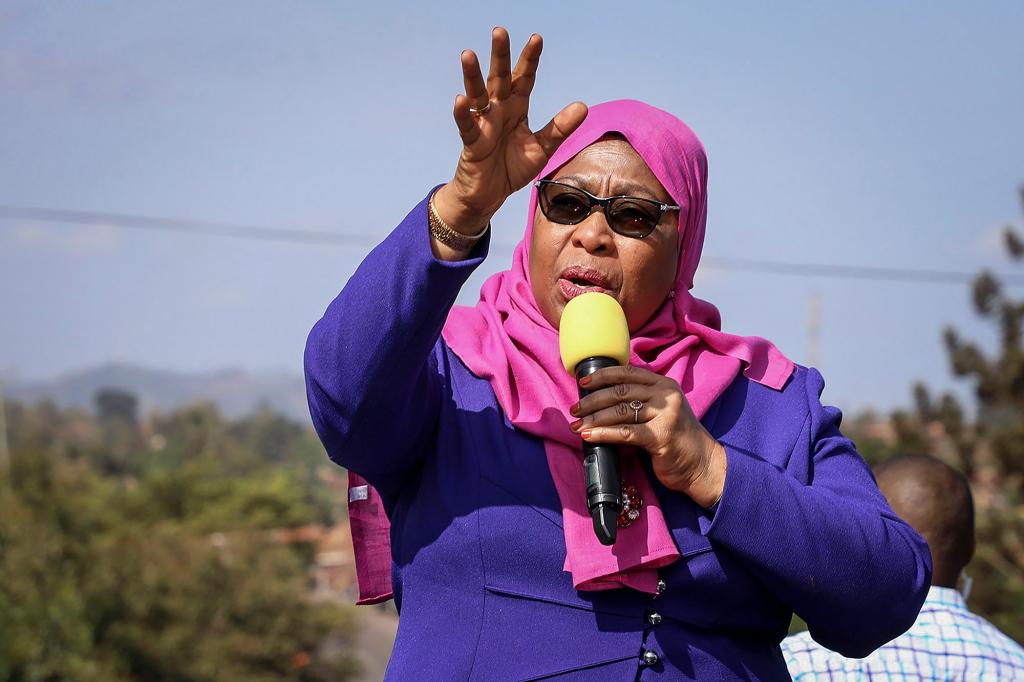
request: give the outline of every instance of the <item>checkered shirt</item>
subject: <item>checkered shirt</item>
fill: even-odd
[[[863,659],[849,659],[824,648],[812,640],[806,631],[786,638],[781,645],[790,673],[795,681],[827,680],[848,681],[859,680],[882,681],[952,680],[1005,682],[1024,681],[1024,649],[984,619],[969,612],[960,594],[952,589],[932,586],[916,622],[909,630]]]

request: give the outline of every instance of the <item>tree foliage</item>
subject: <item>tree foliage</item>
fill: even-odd
[[[139,420],[133,396],[106,391],[98,396],[97,416],[44,403],[36,406],[7,405],[11,450],[10,470],[0,473],[0,680],[204,681],[209,680],[346,680],[358,668],[352,656],[333,653],[352,635],[351,608],[311,601],[309,593],[310,546],[283,544],[271,530],[332,521],[333,509],[316,469],[325,460],[314,436],[302,427],[265,412],[228,424],[213,407],[199,405],[168,415]]]

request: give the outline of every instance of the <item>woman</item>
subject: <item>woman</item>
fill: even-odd
[[[365,260],[311,332],[306,351],[307,388],[313,420],[331,458],[373,485],[351,488],[350,507],[365,602],[394,595],[401,615],[389,679],[789,679],[779,648],[793,611],[806,620],[817,641],[848,655],[863,656],[911,625],[930,584],[930,558],[924,541],[890,511],[853,445],[838,432],[839,412],[818,402],[824,382],[816,371],[796,366],[765,340],[722,333],[716,308],[689,295],[702,244],[706,217],[706,163],[702,146],[681,120],[637,101],[568,105],[535,134],[525,120],[541,50],[541,37],[532,35],[512,71],[508,35],[500,27],[493,32],[490,72],[486,85],[473,52],[462,53],[466,93],[455,98],[454,117],[464,144],[453,180],[428,195]],[[631,365],[593,374],[586,399],[558,361],[557,327],[566,301],[587,290],[603,290],[622,304],[631,334]],[[623,445],[623,478],[640,513],[623,519],[615,545],[606,548],[593,537],[583,492],[580,439]],[[509,269],[486,282],[476,308],[452,308],[461,285],[486,255],[490,218],[509,195],[534,179],[526,231]],[[390,517],[390,537],[372,524],[377,503]]]

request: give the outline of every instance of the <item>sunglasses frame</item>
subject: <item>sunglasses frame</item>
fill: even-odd
[[[630,238],[641,239],[645,238],[655,231],[666,213],[671,210],[680,210],[681,206],[668,204],[651,199],[626,195],[619,195],[607,197],[598,197],[576,186],[556,181],[546,180],[537,180],[534,186],[538,189],[538,203],[545,217],[557,224],[570,225],[578,224],[586,220],[594,211],[594,206],[600,206],[605,213],[606,220],[610,228],[617,234]],[[650,230],[646,233],[640,236],[625,234],[617,230],[612,220],[608,219],[608,211],[613,201],[624,199],[653,205],[659,209],[657,218]],[[563,187],[582,194],[588,198],[589,204],[589,210],[577,220],[569,222],[562,222],[549,217],[545,202],[542,198],[546,186],[554,186]]]

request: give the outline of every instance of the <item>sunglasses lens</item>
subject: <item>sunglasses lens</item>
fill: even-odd
[[[575,224],[585,219],[590,212],[590,201],[584,194],[563,186],[551,185],[545,185],[542,190],[541,195],[542,208],[547,218],[554,222],[562,224]]]
[[[659,224],[661,210],[652,203],[626,199],[613,201],[609,208],[608,215],[609,224],[618,233],[628,237],[643,238],[650,234]]]

